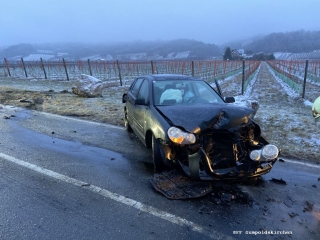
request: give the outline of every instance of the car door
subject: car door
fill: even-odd
[[[136,128],[135,123],[136,125],[135,114],[135,106],[134,108],[136,97],[137,99],[138,92],[140,88],[143,81],[143,79],[141,78],[137,78],[131,86],[128,92],[127,97],[126,109],[127,113],[127,120],[134,131],[136,132]]]
[[[145,134],[144,132],[145,128],[145,122],[146,112],[149,108],[149,102],[150,104],[149,97],[149,83],[147,79],[144,79],[138,92],[137,98],[140,102],[135,104],[134,107],[134,119],[136,127],[136,133],[140,139],[144,142]]]
[[[132,128],[139,138],[144,142],[144,126],[145,114],[147,110],[149,107],[149,84],[147,79],[139,78],[138,78],[130,89],[128,93],[127,114],[128,121],[130,124]],[[138,98],[140,101],[139,103],[135,103]]]

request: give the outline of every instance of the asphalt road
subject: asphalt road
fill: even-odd
[[[123,128],[15,108],[0,108],[0,239],[211,239],[320,239],[320,165],[313,165],[306,162],[285,160],[277,163],[271,172],[263,177],[259,185],[240,184],[239,188],[253,199],[253,204],[235,199],[227,202],[212,194],[203,198],[184,200],[169,200],[152,188],[149,180],[153,175],[153,168],[150,158],[150,151],[144,148],[133,135],[128,135]],[[285,180],[277,182],[271,179]]]

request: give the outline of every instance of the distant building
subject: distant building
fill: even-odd
[[[233,49],[231,52],[232,57],[234,58],[235,57],[239,57],[240,55],[240,54],[237,49]]]
[[[244,49],[239,49],[237,50],[240,55],[244,55],[245,53]]]

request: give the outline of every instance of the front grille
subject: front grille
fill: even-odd
[[[241,162],[247,160],[249,153],[254,146],[254,132],[255,124],[250,123],[236,128],[219,130],[213,130],[208,133],[204,134],[200,137],[201,146],[210,160],[212,168],[230,167],[234,166],[237,161]]]
[[[207,156],[211,160],[211,164],[213,168],[218,167],[229,167],[230,164],[234,164],[235,160],[236,161],[233,150],[234,146],[233,136],[230,132],[226,131],[218,131],[216,130],[215,132],[207,134],[203,136],[202,137],[202,147],[205,152]]]

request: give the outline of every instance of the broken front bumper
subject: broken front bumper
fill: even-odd
[[[274,164],[277,160],[277,158],[271,160],[259,161],[248,160],[247,162],[237,164],[233,167],[220,169],[214,169],[212,168],[210,159],[207,156],[201,147],[199,151],[189,156],[189,166],[184,165],[184,164],[179,162],[185,173],[194,179],[201,180],[236,180],[255,177],[268,173],[272,168]],[[201,162],[204,167],[200,168],[200,162]]]

